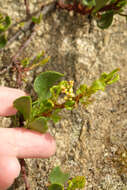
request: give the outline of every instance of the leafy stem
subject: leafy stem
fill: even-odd
[[[59,113],[62,109],[66,109],[71,110],[79,104],[81,104],[85,106],[85,107],[92,102],[91,96],[95,93],[100,90],[104,91],[106,86],[111,84],[115,82],[119,79],[119,75],[117,73],[119,69],[116,69],[109,73],[110,74],[104,73],[102,74],[99,79],[95,80],[89,88],[86,84],[84,84],[80,85],[80,86],[75,93],[73,90],[74,82],[72,81],[64,81],[64,80],[58,83],[58,81],[62,76],[63,78],[63,74],[57,72],[51,71],[49,71],[42,73],[38,76],[37,77],[34,82],[34,89],[38,96],[38,98],[36,101],[32,102],[32,98],[29,96],[24,96],[19,98],[14,101],[14,106],[19,112],[23,117],[25,122],[24,127],[44,133],[47,131],[48,127],[48,121],[51,120],[55,123],[59,121],[60,119]],[[55,83],[57,82],[58,84]]]

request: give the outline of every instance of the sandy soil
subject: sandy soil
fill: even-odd
[[[51,56],[50,62],[43,67],[29,73],[27,86],[25,82],[21,88],[25,90],[29,93],[34,93],[31,89],[33,80],[40,71],[53,70],[61,72],[65,74],[65,79],[69,80],[71,79],[75,81],[75,87],[79,86],[82,82],[89,84],[103,72],[109,72],[116,68],[120,68],[120,80],[115,84],[109,86],[105,92],[99,92],[95,97],[95,102],[86,109],[80,107],[72,111],[63,111],[62,116],[63,114],[62,120],[57,124],[51,127],[49,130],[55,137],[57,145],[57,150],[55,155],[49,159],[27,159],[26,161],[28,165],[28,177],[32,190],[41,190],[46,189],[48,182],[48,174],[54,166],[59,165],[66,171],[70,171],[72,176],[81,175],[85,175],[87,182],[85,190],[127,190],[127,165],[122,164],[119,160],[122,154],[126,153],[127,143],[127,62],[127,25],[125,20],[120,17],[115,17],[113,24],[109,29],[103,31],[97,28],[95,23],[93,21],[91,31],[89,32],[90,26],[87,18],[64,11],[59,11],[57,10],[45,18],[40,25],[36,35],[21,56],[23,58],[27,56],[33,56],[43,50],[45,50],[46,54]],[[22,0],[0,0],[0,11],[7,14],[12,17],[14,23],[19,21],[25,17],[25,8]],[[3,51],[0,55],[0,70],[9,67],[11,58],[16,52],[21,43],[21,39],[19,39]],[[0,84],[12,87],[16,87],[16,76],[8,68],[5,73],[0,76]],[[20,176],[9,190],[24,190],[24,184]],[[31,12],[37,11],[41,3],[36,0],[31,0],[30,7]],[[3,127],[9,127],[11,121],[7,118],[0,118],[0,125]],[[18,28],[14,27],[12,33]]]

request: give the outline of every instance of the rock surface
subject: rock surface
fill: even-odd
[[[40,71],[53,70],[64,73],[67,80],[74,80],[76,84],[75,87],[79,86],[82,82],[89,84],[103,72],[109,72],[116,68],[120,68],[120,80],[116,83],[108,87],[106,91],[97,93],[94,103],[86,109],[80,107],[72,111],[62,111],[62,120],[54,126],[51,126],[50,130],[56,140],[57,146],[57,150],[55,155],[49,159],[27,159],[26,161],[28,165],[28,178],[31,186],[31,190],[43,190],[47,188],[48,180],[48,175],[53,167],[59,165],[66,171],[70,171],[71,176],[82,175],[86,176],[87,183],[85,189],[90,190],[123,190],[127,189],[127,173],[123,171],[127,165],[123,167],[119,161],[119,156],[126,151],[127,145],[127,25],[124,18],[119,17],[115,17],[113,24],[109,29],[105,30],[98,29],[95,23],[92,23],[92,27],[90,32],[90,25],[87,18],[79,15],[75,15],[66,11],[57,10],[46,17],[41,23],[35,36],[20,57],[23,58],[30,56],[32,57],[42,50],[51,57],[49,63],[42,67],[32,72],[28,75],[28,85],[24,84],[21,88],[25,90],[29,93],[34,93],[31,89],[33,80]],[[21,44],[22,40],[19,39],[3,51],[0,55],[0,70],[6,69],[5,73],[0,75],[0,84],[11,87],[16,87],[16,78],[15,73],[11,73],[8,67],[11,63],[11,58],[17,51]],[[13,23],[21,21],[25,16],[25,7],[22,0],[0,0],[0,11],[7,14],[12,17]],[[20,176],[9,190],[24,190],[25,188],[22,180]],[[45,1],[30,0],[30,8],[31,12],[37,11],[41,5],[42,2],[47,2]],[[0,126],[4,127],[8,127],[10,120],[6,120],[5,118],[0,118]],[[12,33],[18,29],[14,26]],[[121,167],[121,171],[119,171],[120,165]]]

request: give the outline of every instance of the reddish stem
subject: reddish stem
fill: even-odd
[[[30,16],[29,4],[29,0],[24,0],[24,3],[26,7],[26,15],[29,16]]]
[[[30,190],[30,186],[29,185],[27,176],[26,171],[26,163],[24,159],[20,159],[21,170],[23,179],[25,184],[25,190]]]
[[[57,8],[69,10],[67,11],[73,11],[79,13],[83,15],[91,14],[94,8],[95,7],[91,8],[88,8],[88,7],[81,5],[83,4],[77,3],[77,1],[75,0],[73,4],[64,4],[64,0],[60,0],[56,3],[57,7]],[[116,2],[105,6],[98,11],[98,12],[102,12],[110,10],[118,10],[122,7],[117,7],[118,3],[122,0],[117,0]]]

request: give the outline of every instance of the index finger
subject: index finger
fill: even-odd
[[[8,116],[16,114],[16,110],[13,106],[13,101],[21,96],[25,96],[26,94],[26,93],[18,89],[11,88],[5,87],[0,87],[0,116]]]
[[[54,138],[48,133],[42,134],[38,132],[23,128],[1,128],[0,131],[0,157],[3,156],[10,156],[20,158],[46,158],[54,154],[56,149],[56,144]]]

